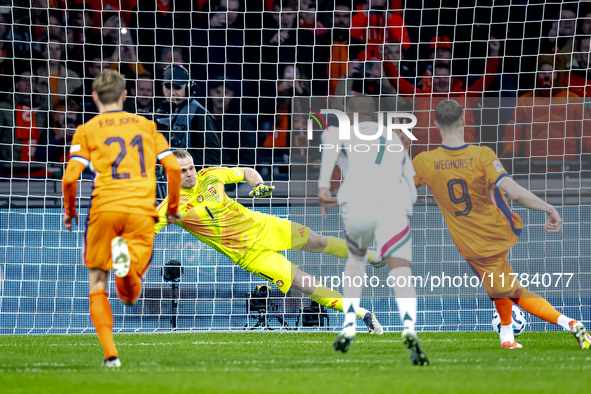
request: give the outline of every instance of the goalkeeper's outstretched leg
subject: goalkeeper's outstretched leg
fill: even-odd
[[[342,239],[330,236],[325,236],[315,233],[313,230],[309,229],[309,235],[306,243],[298,247],[298,246],[293,247],[292,250],[301,250],[314,253],[321,253],[330,255],[339,258],[348,258],[349,247],[348,247],[346,242]],[[376,253],[372,250],[368,250],[368,254],[367,261],[373,264],[377,263],[381,260],[378,253]]]
[[[291,288],[300,291],[321,305],[338,311],[343,312],[343,294],[323,286],[316,282],[313,276],[298,269],[292,283]],[[357,318],[363,320],[368,329],[369,333],[381,335],[384,331],[375,314],[363,308],[359,307],[356,313]]]

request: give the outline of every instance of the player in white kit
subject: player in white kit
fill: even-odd
[[[414,365],[428,365],[427,357],[421,348],[415,329],[417,313],[416,291],[410,279],[411,273],[410,263],[412,255],[411,235],[409,221],[417,195],[414,180],[415,173],[410,159],[398,135],[392,132],[392,140],[386,140],[386,132],[378,139],[379,125],[376,121],[375,103],[373,98],[366,96],[355,96],[347,100],[347,110],[350,120],[354,119],[354,113],[358,113],[358,130],[362,137],[377,135],[374,140],[358,137],[352,125],[350,139],[345,141],[339,140],[338,128],[332,127],[323,134],[321,164],[318,197],[324,213],[329,206],[340,205],[344,226],[345,238],[349,247],[348,259],[344,273],[343,294],[343,309],[346,313],[344,327],[334,344],[335,351],[347,352],[355,337],[356,327],[356,312],[359,307],[362,290],[361,280],[365,272],[366,255],[371,242],[375,239],[382,262],[379,266],[388,265],[389,277],[388,283],[394,284],[396,299],[404,329],[402,335],[403,343],[411,350],[411,360]],[[344,178],[336,200],[330,195],[330,183],[335,164],[339,164]]]

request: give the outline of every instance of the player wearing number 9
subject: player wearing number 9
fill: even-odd
[[[562,221],[556,209],[519,185],[510,178],[491,148],[465,144],[464,138],[464,120],[462,107],[454,100],[443,100],[435,109],[436,125],[442,137],[442,145],[437,149],[421,153],[412,161],[416,172],[415,181],[416,187],[427,184],[443,214],[453,240],[459,251],[481,278],[489,296],[493,299],[501,320],[500,340],[503,348],[521,348],[514,340],[511,322],[512,304],[517,303],[521,308],[542,319],[560,326],[574,335],[583,350],[591,347],[591,338],[582,324],[559,313],[544,299],[520,286],[519,281],[501,280],[510,277],[513,272],[507,259],[509,249],[516,244],[522,228],[521,218],[509,209],[503,191],[515,202],[527,208],[547,212],[546,231],[559,232]]]
[[[115,270],[117,293],[121,302],[127,305],[135,304],[141,292],[141,278],[148,268],[153,248],[153,228],[158,215],[155,209],[155,164],[159,160],[167,172],[169,187],[168,222],[173,223],[182,218],[178,209],[180,190],[180,168],[165,139],[156,129],[155,123],[144,118],[121,111],[126,95],[125,80],[117,71],[107,69],[93,83],[93,98],[101,113],[84,125],[78,127],[72,141],[70,159],[63,180],[64,203],[65,207],[64,224],[68,230],[72,231],[72,219],[77,219],[75,200],[77,192],[77,180],[87,166],[94,172],[94,185],[84,237],[83,260],[89,271],[90,313],[105,354],[104,366],[120,366],[117,350],[114,345],[112,331],[113,319],[106,291],[109,271]]]

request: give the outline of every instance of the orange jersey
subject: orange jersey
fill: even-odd
[[[172,153],[166,140],[157,130],[154,123],[141,116],[137,116],[123,111],[101,113],[85,124],[78,127],[73,138],[70,154],[70,162],[77,161],[90,168],[95,175],[91,206],[92,212],[113,211],[158,216],[155,207],[155,191],[156,187],[155,164]],[[71,207],[72,201],[66,196],[66,213]]]
[[[424,184],[428,185],[445,218],[446,223],[456,247],[465,259],[477,259],[489,257],[503,252],[515,245],[522,228],[521,218],[510,210],[504,195],[499,186],[502,179],[508,175],[493,151],[487,147],[480,147],[467,144],[457,148],[450,148],[443,146],[431,151],[421,153],[412,161],[416,172],[415,183],[417,187]]]

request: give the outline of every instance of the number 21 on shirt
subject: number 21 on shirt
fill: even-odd
[[[130,179],[130,173],[118,173],[118,167],[124,158],[127,154],[127,148],[124,139],[120,137],[108,137],[104,142],[105,145],[109,146],[114,143],[119,144],[120,148],[120,152],[111,165],[112,177],[114,179]],[[138,134],[134,137],[130,143],[130,147],[137,147],[138,151],[141,170],[141,177],[147,177],[146,171],[144,155],[143,140],[142,136]]]

